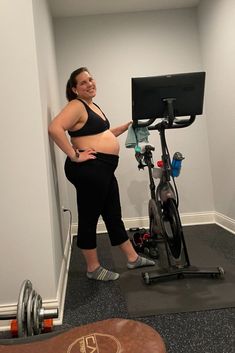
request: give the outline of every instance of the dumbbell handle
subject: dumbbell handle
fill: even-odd
[[[59,314],[58,308],[50,309],[41,308],[39,314],[40,321],[43,321],[45,319],[49,319],[58,318]]]
[[[58,318],[59,314],[58,308],[49,309],[41,308],[40,311],[39,316],[42,322],[45,319],[49,319]],[[0,320],[12,320],[16,319],[16,313],[11,313],[7,314],[8,313],[4,314],[0,314]]]

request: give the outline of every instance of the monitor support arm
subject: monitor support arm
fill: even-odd
[[[166,110],[164,116],[166,119],[163,121],[165,122],[164,127],[167,128],[171,128],[173,124],[174,120],[174,111],[173,102],[177,99],[173,98],[165,98],[167,99],[163,99],[163,103],[164,102],[166,106]]]
[[[158,131],[162,129],[172,129],[188,127],[189,126],[195,121],[196,115],[191,115],[189,118],[185,119],[181,119],[175,118],[174,114],[174,110],[173,103],[175,99],[173,98],[168,98],[163,100],[167,103],[166,109],[166,113],[165,113],[163,118],[156,117],[143,121],[137,120],[133,120],[132,124],[133,128],[142,127],[148,127],[149,130],[158,130]],[[154,125],[152,125],[157,119],[161,119],[161,121]]]

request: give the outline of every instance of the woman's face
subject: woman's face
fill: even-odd
[[[79,98],[86,100],[91,100],[96,94],[96,85],[95,81],[89,72],[85,71],[81,73],[76,77],[77,84],[75,88],[76,93],[77,93]]]

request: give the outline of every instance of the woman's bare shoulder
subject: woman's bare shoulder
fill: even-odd
[[[59,113],[53,120],[53,124],[55,125],[56,124],[61,126],[66,130],[70,128],[80,121],[84,115],[84,107],[81,102],[75,99],[67,103],[64,107]]]
[[[62,109],[61,113],[69,114],[70,115],[75,116],[73,115],[79,116],[83,115],[85,107],[84,106],[80,100],[74,99],[67,103],[67,105]]]
[[[84,105],[81,101],[77,99],[72,99],[74,100],[69,101],[67,104],[68,107],[77,108],[77,109],[82,108],[84,109]]]

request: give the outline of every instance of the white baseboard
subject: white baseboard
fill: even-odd
[[[220,213],[212,211],[206,212],[184,213],[180,214],[181,221],[183,226],[197,225],[204,224],[213,224],[213,223],[217,224],[230,232],[235,234],[235,220],[224,215]],[[143,217],[139,218],[129,218],[123,219],[125,226],[127,230],[134,227],[145,228],[149,228],[149,221],[148,217]],[[106,232],[106,228],[104,222],[100,221],[97,228],[97,233],[102,233]],[[71,234],[77,235],[76,234],[77,225],[74,225],[74,233]]]
[[[215,212],[215,223],[227,230],[234,234],[235,234],[235,220],[232,219],[224,215],[217,212]]]
[[[12,314],[10,313],[15,314],[17,310],[17,304],[15,303],[11,303],[13,304],[4,304],[0,306],[0,313],[1,315]],[[10,321],[8,320],[3,320],[1,321],[0,322],[0,331],[8,331],[10,328]]]
[[[210,211],[212,212],[206,212],[188,213],[184,213],[180,215],[181,219],[183,225],[190,225],[203,224],[216,223],[215,220],[215,212]],[[146,215],[146,217],[132,218],[127,218],[123,219],[124,224],[126,229],[139,227],[140,228],[148,228],[149,226],[149,219]],[[99,221],[98,224],[97,229],[97,233],[103,233],[107,231],[105,225],[103,221]],[[72,234],[76,236],[77,230],[77,224],[73,224],[72,227]]]
[[[70,231],[69,229],[68,232],[65,246],[63,259],[62,262],[59,280],[58,284],[57,295],[55,299],[47,300],[43,300],[43,307],[48,309],[57,308],[58,308],[59,312],[59,316],[57,319],[53,319],[53,323],[55,326],[58,325],[62,325],[63,321],[64,309],[64,305],[66,292],[68,276],[69,267],[71,254]]]
[[[191,225],[202,224],[215,223],[214,212],[199,212],[197,213],[184,213],[180,214],[181,221],[183,225]],[[133,228],[131,227],[148,228],[149,226],[149,218],[147,217],[143,217],[141,218],[137,218],[123,219],[125,226],[126,229]],[[104,232],[105,226],[104,224],[100,222],[97,229]]]
[[[204,212],[186,213],[182,213],[180,216],[182,224],[182,225],[186,226],[193,225],[206,224],[215,223],[215,219],[214,212],[210,211],[212,212]]]
[[[58,319],[54,319],[53,321],[55,325],[60,325],[63,323],[64,305],[66,292],[68,276],[69,267],[71,254],[71,239],[70,228],[68,231],[67,237],[62,264],[61,269],[59,281],[57,292],[57,299],[59,311],[59,317]],[[51,302],[45,302],[47,301],[43,302],[44,306],[49,308],[53,307]]]

